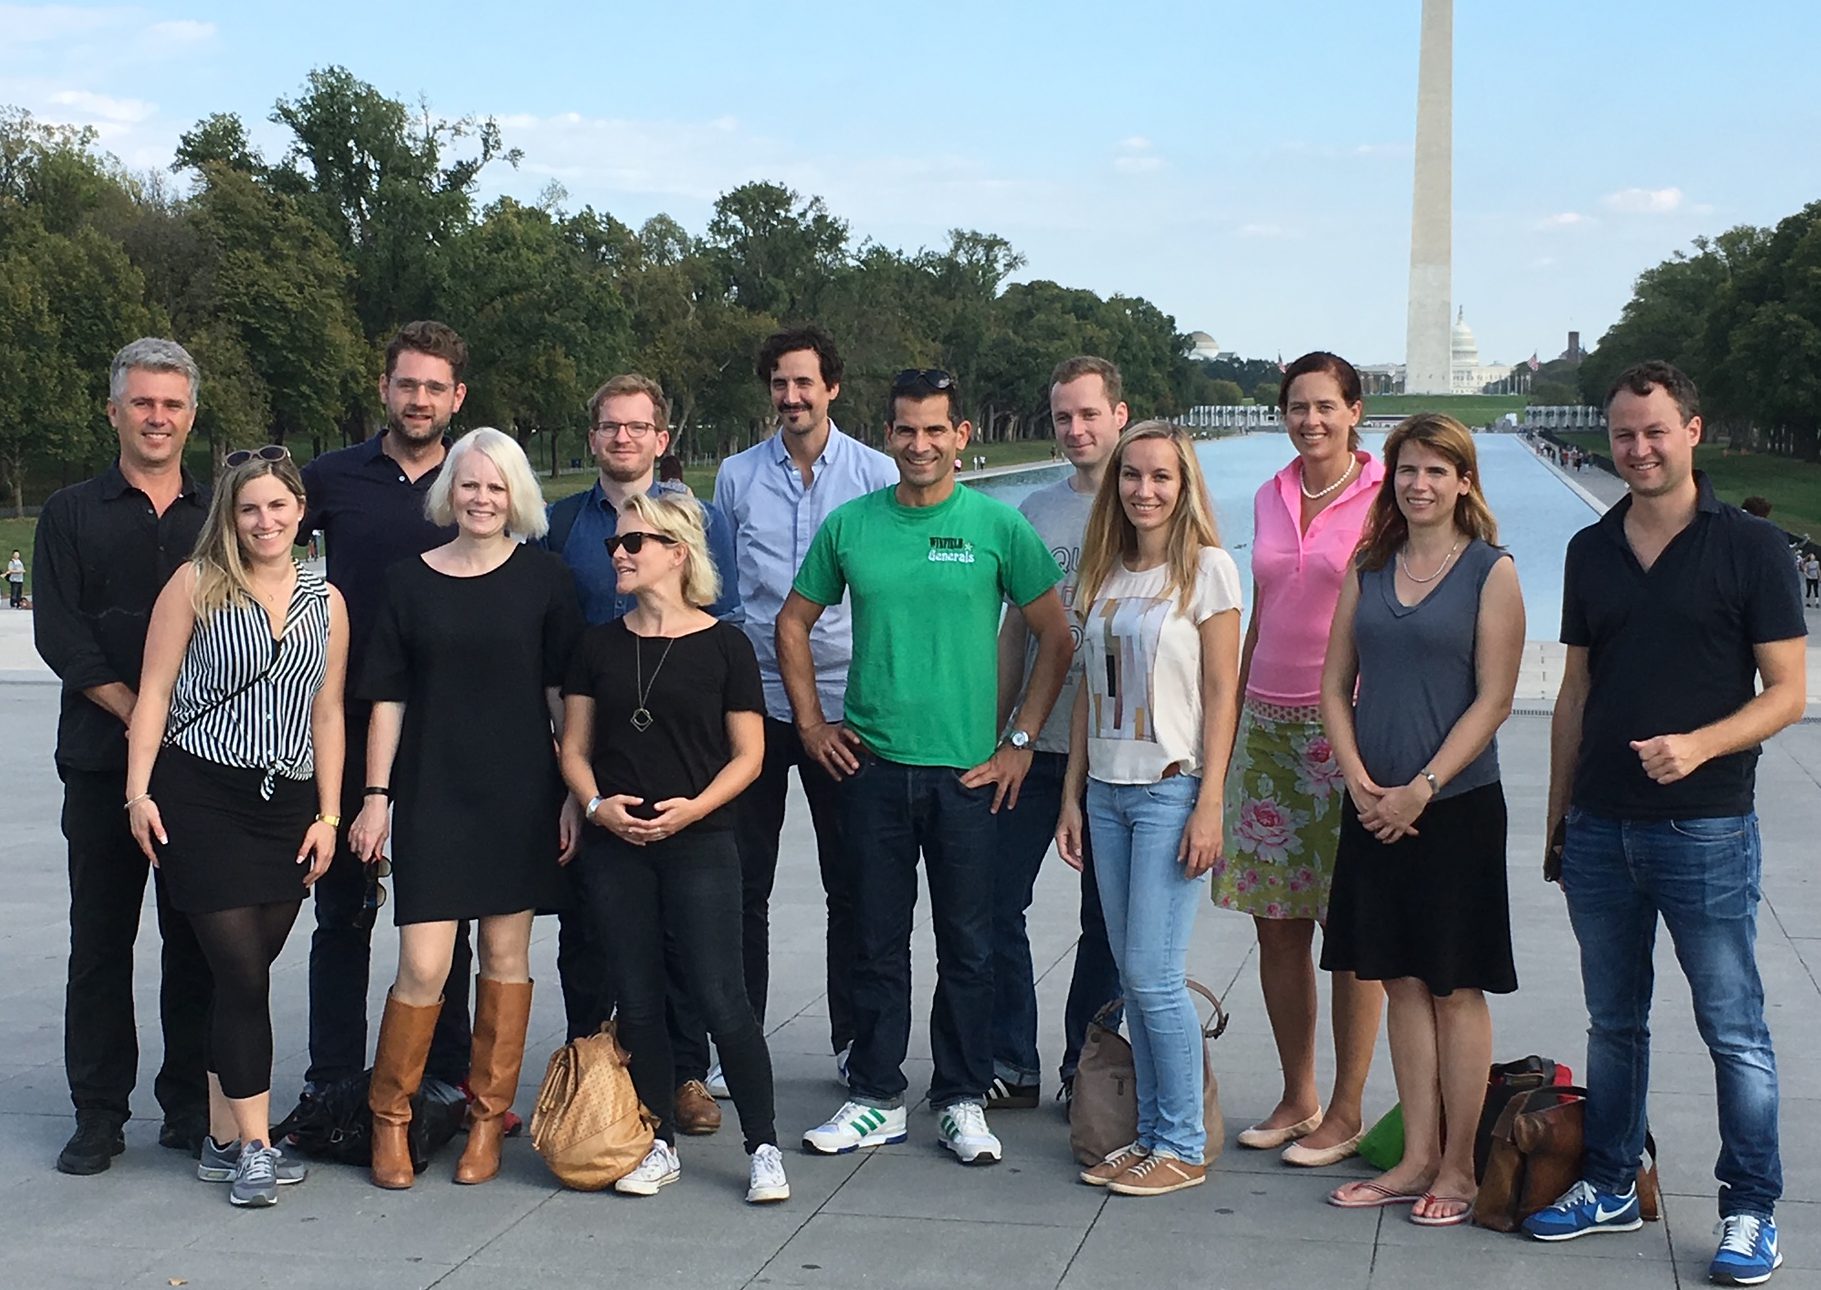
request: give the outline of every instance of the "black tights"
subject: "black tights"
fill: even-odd
[[[279,954],[299,911],[301,899],[190,915],[190,920],[214,978],[207,1069],[218,1076],[224,1096],[236,1100],[269,1092],[274,1055],[270,1015],[270,966]]]

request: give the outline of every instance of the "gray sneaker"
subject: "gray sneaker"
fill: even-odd
[[[198,1161],[197,1176],[199,1180],[212,1183],[228,1183],[233,1181],[241,1150],[241,1144],[237,1139],[225,1145],[219,1144],[210,1136],[205,1136]],[[272,1147],[277,1159],[274,1172],[277,1184],[281,1186],[298,1184],[306,1180],[308,1169],[303,1163],[285,1155],[281,1147]]]
[[[276,1168],[280,1153],[260,1142],[254,1141],[243,1144],[234,1171],[229,1199],[236,1207],[263,1207],[275,1205],[278,1199]]]

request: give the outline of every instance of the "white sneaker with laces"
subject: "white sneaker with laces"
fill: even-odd
[[[780,1202],[789,1199],[790,1191],[780,1150],[776,1145],[763,1144],[751,1155],[749,1187],[746,1197],[748,1203],[756,1204]]]
[[[842,1154],[864,1147],[870,1148],[903,1141],[908,1137],[907,1114],[904,1107],[880,1108],[849,1100],[843,1104],[833,1118],[803,1134],[805,1150],[823,1155]]]
[[[705,1080],[705,1084],[710,1096],[718,1100],[724,1100],[730,1098],[730,1091],[726,1083],[721,1065],[717,1062],[709,1071]]]
[[[646,1196],[655,1195],[660,1188],[680,1178],[680,1163],[673,1148],[661,1139],[657,1139],[638,1167],[615,1183],[614,1190],[621,1194]]]
[[[940,1141],[964,1164],[996,1164],[1002,1157],[1001,1141],[989,1130],[983,1106],[976,1102],[961,1101],[942,1108],[937,1115]]]

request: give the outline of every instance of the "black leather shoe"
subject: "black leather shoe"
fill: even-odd
[[[108,1170],[113,1157],[124,1152],[125,1146],[121,1124],[111,1116],[94,1112],[78,1113],[76,1131],[62,1149],[55,1166],[61,1172],[73,1175],[92,1175]]]
[[[204,1138],[208,1132],[209,1126],[206,1118],[183,1117],[167,1118],[161,1126],[159,1134],[159,1145],[166,1148],[186,1152],[190,1157],[199,1159]]]

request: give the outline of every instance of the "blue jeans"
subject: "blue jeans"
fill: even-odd
[[[1145,1148],[1194,1164],[1202,1164],[1204,1149],[1202,1027],[1186,982],[1185,960],[1197,910],[1205,897],[1208,874],[1188,880],[1177,853],[1201,786],[1200,777],[1180,775],[1147,785],[1113,785],[1089,778],[1088,819],[1096,855],[1096,870],[1109,939],[1124,989],[1137,1084],[1138,1143]]]
[[[1011,1085],[1031,1085],[1039,1082],[1035,977],[1026,922],[1038,872],[1054,841],[1067,758],[1065,754],[1037,752],[1020,790],[1017,807],[998,813],[992,932],[993,998],[993,1074]],[[1080,934],[1064,1016],[1064,1048],[1059,1076],[1066,1082],[1073,1079],[1087,1025],[1102,1006],[1120,996],[1118,973],[1109,947],[1094,874],[1091,845],[1084,840],[1084,868],[1081,875]]]
[[[902,1068],[909,1042],[911,978],[910,943],[918,891],[917,862],[921,852],[929,885],[937,953],[937,980],[929,1026],[934,1073],[928,1096],[937,1108],[961,1100],[983,1101],[992,1079],[992,998],[991,934],[995,837],[991,785],[971,790],[960,785],[961,769],[899,764],[862,752],[859,769],[844,781],[841,797],[843,832],[850,839],[855,929],[852,999],[855,1040],[847,1072],[852,1096],[857,1102],[884,1107],[900,1106],[907,1083]]]
[[[1669,930],[1679,962],[1691,986],[1696,1023],[1714,1062],[1721,1148],[1714,1172],[1721,1184],[1719,1213],[1770,1217],[1782,1190],[1778,1135],[1778,1080],[1755,953],[1756,916],[1760,895],[1761,852],[1757,816],[1677,820],[1629,820],[1598,816],[1576,809],[1568,812],[1561,880],[1581,954],[1583,980],[1590,1020],[1587,1054],[1586,1178],[1601,1190],[1620,1191],[1629,1186],[1644,1148],[1649,1057],[1649,1015],[1654,981],[1652,955],[1659,915]]]

